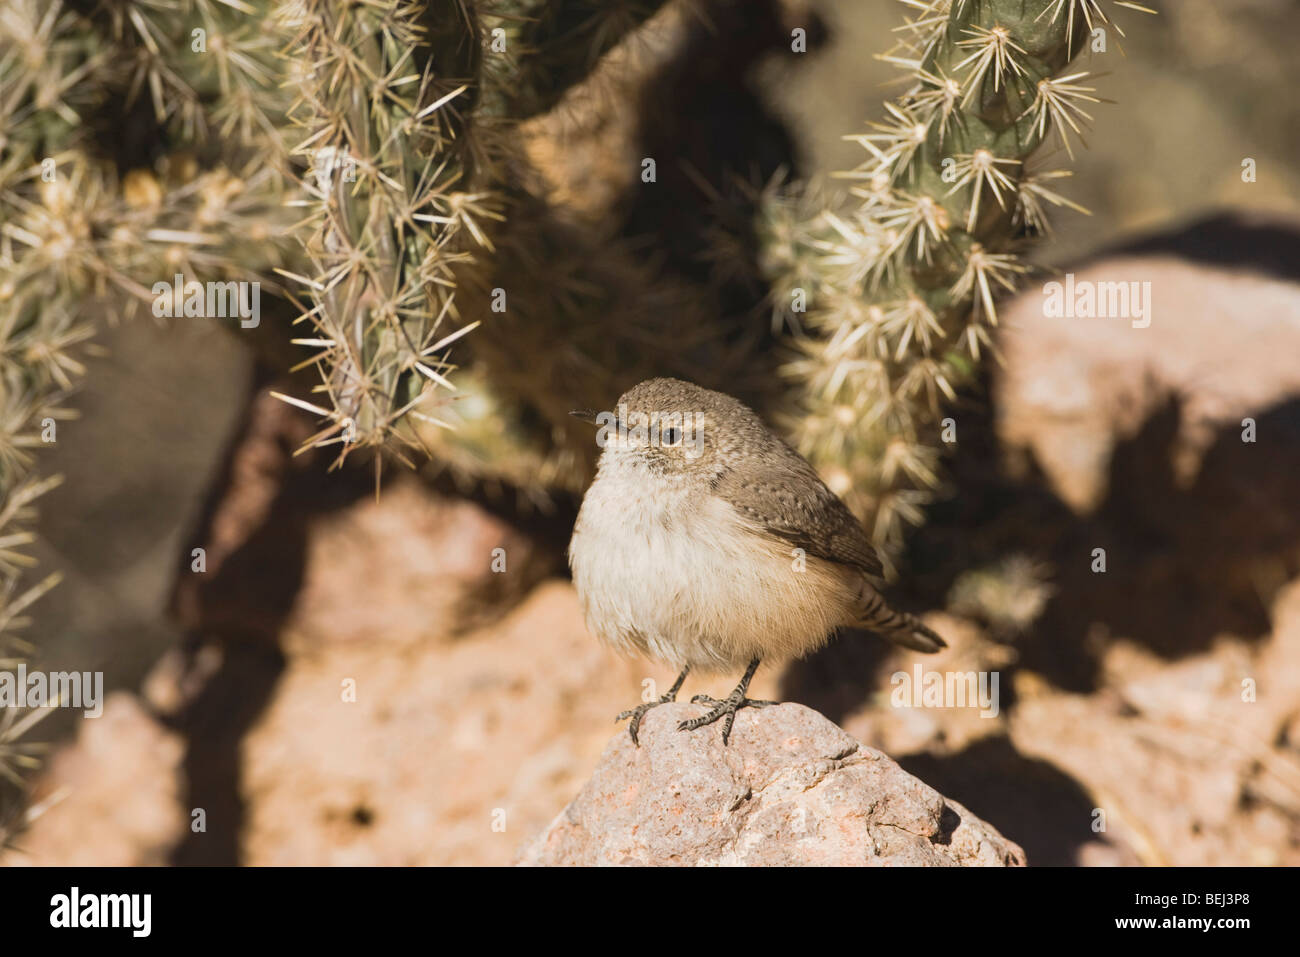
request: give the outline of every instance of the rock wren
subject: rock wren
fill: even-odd
[[[758,663],[802,657],[824,645],[838,627],[862,627],[918,652],[937,652],[946,642],[913,616],[889,609],[878,590],[883,568],[857,519],[801,456],[765,426],[753,411],[730,396],[675,379],[661,378],[641,382],[619,398],[617,411],[571,413],[600,426],[598,472],[582,503],[569,548],[569,562],[589,630],[618,652],[640,654],[681,669],[675,683],[662,698],[622,713],[634,743],[644,714],[658,704],[674,700],[689,672],[745,671],[739,684],[725,700],[698,694],[691,702],[710,705],[708,713],[678,726],[690,731],[724,718],[724,745],[739,708],[775,704],[745,697]]]

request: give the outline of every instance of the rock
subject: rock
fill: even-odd
[[[997,367],[994,387],[999,437],[1006,448],[1029,450],[1055,492],[1079,513],[1092,512],[1107,495],[1112,453],[1118,442],[1132,437],[1167,397],[1177,396],[1181,402],[1174,460],[1184,478],[1195,473],[1218,428],[1241,429],[1241,421],[1300,393],[1300,371],[1293,359],[1300,347],[1300,295],[1295,284],[1259,274],[1220,269],[1167,257],[1117,255],[1074,269],[1075,285],[1141,281],[1149,284],[1150,326],[1136,329],[1128,319],[1062,318],[1045,315],[1045,296],[1038,288],[1025,292],[1007,306],[998,344],[1005,361]]]
[[[1106,653],[1107,688],[1089,696],[1051,690],[1027,696],[1017,687],[1017,705],[1011,720],[1011,739],[1020,754],[1048,760],[1071,776],[1091,796],[1094,805],[1072,823],[1078,832],[1103,820],[1108,833],[1136,853],[1136,863],[1148,866],[1212,866],[1230,863],[1257,866],[1298,866],[1300,854],[1295,822],[1300,819],[1300,752],[1288,745],[1288,725],[1300,711],[1300,582],[1283,589],[1272,609],[1275,627],[1272,639],[1258,646],[1224,637],[1207,652],[1170,663],[1127,643],[1119,642]]]
[[[617,670],[620,663],[585,633],[576,595],[568,584],[553,582],[538,589],[521,608],[489,630],[454,642],[418,636],[434,627],[411,603],[401,629],[388,637],[389,647],[406,648],[405,652],[379,654],[364,642],[343,640],[347,633],[305,630],[297,645],[305,649],[326,635],[311,654],[294,654],[263,714],[241,743],[240,786],[245,803],[240,860],[251,865],[500,866],[510,863],[520,843],[543,827],[583,782],[613,726],[613,716],[638,694],[638,674]],[[356,701],[340,700],[341,680],[355,680]]]
[[[518,863],[532,865],[1025,865],[1024,851],[987,824],[908,773],[881,752],[865,747],[818,713],[795,703],[739,713],[729,746],[723,746],[720,726],[678,733],[676,723],[700,714],[704,706],[675,702],[649,711],[641,727],[639,749],[621,729],[604,751],[596,771],[582,791],[522,853]]]

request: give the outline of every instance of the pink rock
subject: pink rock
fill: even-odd
[[[676,731],[677,722],[699,715],[705,706],[675,702],[649,711],[642,725],[639,749],[621,729],[606,748],[593,775],[581,792],[522,853],[518,863],[526,865],[1025,865],[1024,851],[987,824],[911,775],[884,754],[863,745],[814,710],[795,704],[739,712],[729,746],[723,746],[718,725],[691,732]]]

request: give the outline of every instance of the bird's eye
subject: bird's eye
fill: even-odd
[[[681,430],[675,427],[669,427],[663,431],[661,436],[663,444],[667,446],[675,446],[681,443],[682,435]]]

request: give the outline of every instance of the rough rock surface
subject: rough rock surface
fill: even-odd
[[[1126,319],[1058,318],[1045,316],[1043,294],[1028,291],[1008,305],[999,344],[1006,360],[998,368],[995,392],[999,436],[1006,447],[1028,449],[1056,492],[1078,512],[1091,512],[1107,494],[1112,454],[1117,443],[1132,436],[1168,396],[1177,396],[1182,403],[1178,433],[1172,452],[1182,474],[1194,473],[1218,428],[1239,428],[1243,416],[1255,416],[1280,401],[1300,394],[1300,369],[1293,360],[1300,337],[1300,299],[1295,284],[1252,273],[1213,268],[1171,258],[1111,256],[1075,271],[1075,283],[1148,282],[1151,325],[1137,329]]]
[[[705,706],[675,702],[649,711],[642,726],[639,749],[621,730],[608,745],[592,778],[570,805],[523,851],[519,864],[534,865],[1025,865],[1024,851],[981,820],[903,770],[883,753],[867,748],[812,709],[792,704],[740,712],[728,748],[717,725],[689,733],[677,732],[676,722],[698,715]]]

